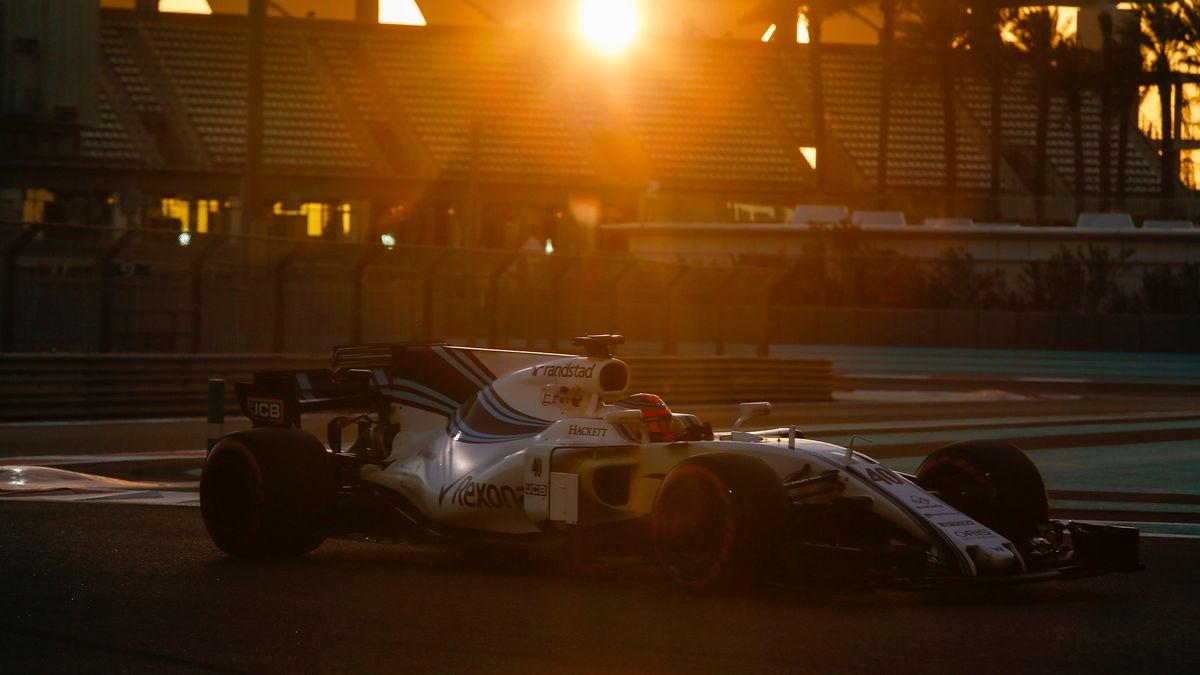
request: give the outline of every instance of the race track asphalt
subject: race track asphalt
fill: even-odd
[[[0,577],[6,585],[0,624],[0,663],[6,672],[569,672],[1182,673],[1191,673],[1200,661],[1195,602],[1200,596],[1200,540],[1154,538],[1142,542],[1147,572],[1056,583],[967,592],[842,594],[775,588],[742,598],[696,595],[670,585],[646,568],[617,565],[566,575],[551,558],[474,559],[377,544],[328,542],[309,557],[295,560],[233,560],[219,553],[207,540],[196,508],[0,502]]]
[[[1200,538],[1142,537],[1144,572],[1046,584],[960,592],[851,594],[776,587],[748,596],[701,596],[670,585],[652,567],[617,561],[570,573],[558,558],[502,552],[452,554],[404,547],[330,541],[305,559],[234,561],[210,544],[196,507],[120,505],[91,498],[86,504],[29,501],[20,496],[0,500],[0,673],[167,672],[696,673],[1194,673],[1199,663]],[[1098,397],[1026,399],[990,395],[973,402],[924,394],[911,401],[858,396],[832,403],[783,406],[766,423],[824,427],[833,435],[870,427],[879,450],[911,448],[906,436],[934,423],[972,433],[1000,429],[1025,434],[1033,456],[1056,482],[1122,471],[1116,457],[1132,453],[1123,438],[1150,416],[1171,434],[1160,457],[1171,457],[1153,480],[1174,479],[1177,484],[1137,490],[1195,494],[1194,472],[1200,439],[1200,405],[1192,397]],[[8,426],[0,430],[0,465],[50,453],[94,453],[92,464],[58,466],[142,480],[178,478],[198,465],[198,459],[116,463],[106,453],[202,448],[203,422],[184,420],[81,425]],[[1051,489],[1114,489],[1102,484],[1052,482]],[[1053,432],[1085,446],[1054,450]],[[732,408],[703,415],[721,427]]]

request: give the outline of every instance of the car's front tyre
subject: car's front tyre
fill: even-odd
[[[918,485],[933,492],[950,505],[1013,542],[1022,542],[1036,535],[1038,525],[1047,521],[1049,512],[1047,493],[1041,474],[1031,460],[1013,444],[996,441],[964,441],[943,447],[927,457],[917,470]]]
[[[750,587],[762,579],[776,559],[776,546],[788,523],[789,505],[779,477],[760,459],[733,454],[715,453],[692,457],[675,466],[666,476],[656,496],[652,514],[652,529],[655,552],[662,567],[673,580],[687,587],[712,590],[738,590]]]

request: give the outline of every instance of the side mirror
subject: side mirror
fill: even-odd
[[[642,445],[649,443],[649,434],[643,422],[641,412],[638,410],[625,409],[621,408],[607,412],[603,418],[606,423],[614,425],[621,424],[625,424],[630,426],[640,431]]]
[[[735,422],[733,429],[740,429],[743,424],[755,417],[767,416],[771,410],[771,404],[768,402],[746,402],[739,405],[739,417]]]

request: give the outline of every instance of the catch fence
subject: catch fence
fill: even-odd
[[[772,346],[808,343],[1190,351],[1200,344],[1196,312],[1111,311],[1024,307],[980,286],[993,272],[1013,277],[1016,263],[981,260],[900,260],[890,255],[841,257],[827,254],[713,265],[652,261],[625,255],[596,255],[404,246],[389,249],[374,243],[222,235],[43,224],[0,223],[0,351],[15,353],[325,353],[334,344],[442,340],[461,345],[565,351],[573,335],[620,332],[630,339],[623,353],[769,355]],[[1140,263],[1107,270],[1131,278],[1159,268]],[[1052,265],[1046,283],[1062,281]]]

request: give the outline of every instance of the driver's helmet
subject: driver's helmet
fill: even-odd
[[[669,442],[674,440],[675,436],[672,413],[663,400],[658,395],[647,393],[635,393],[616,402],[617,406],[633,409],[641,411],[643,423],[647,430],[651,442]]]

